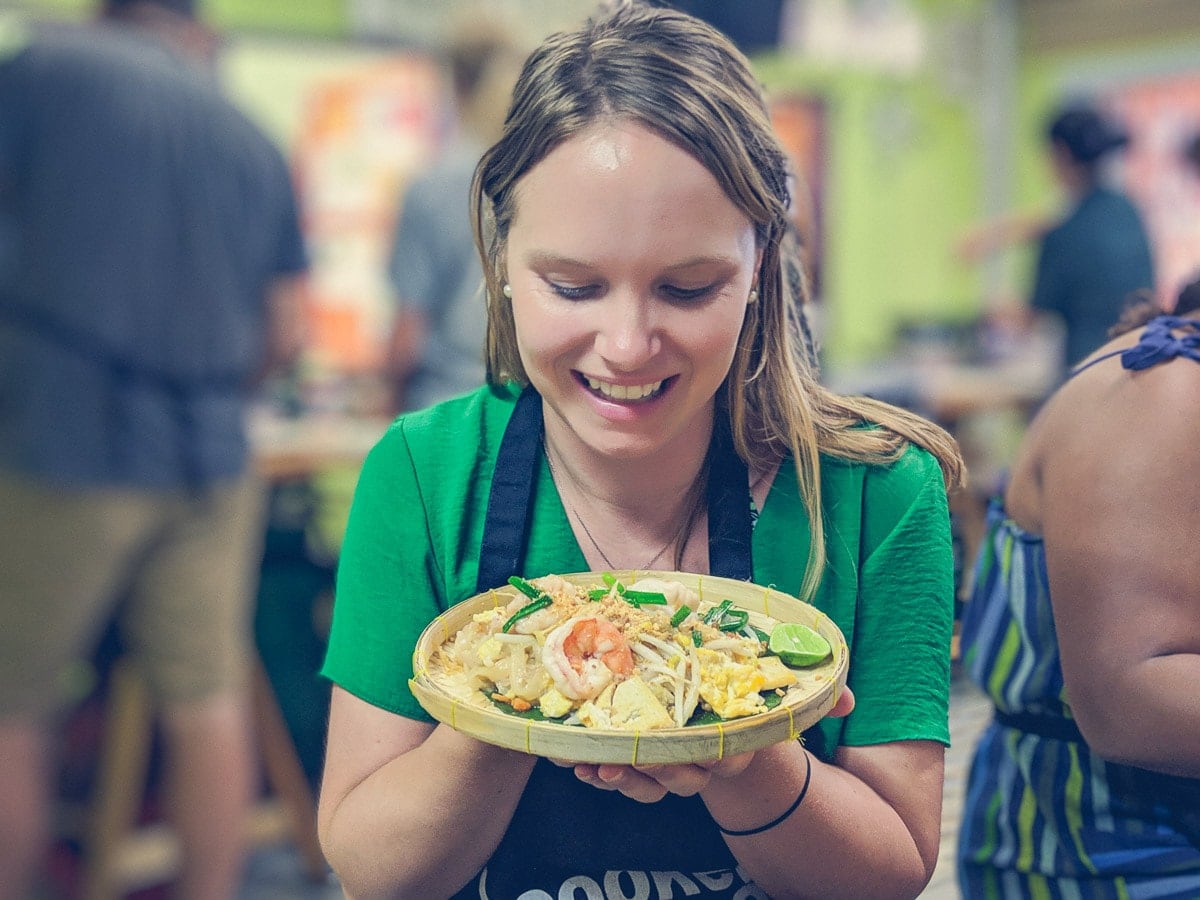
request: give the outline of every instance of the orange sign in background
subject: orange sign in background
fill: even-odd
[[[361,374],[379,368],[392,315],[392,290],[387,277],[388,251],[404,183],[429,162],[441,138],[443,109],[441,78],[435,65],[425,57],[414,55],[390,60],[345,77],[320,84],[308,97],[293,157],[304,229],[312,260],[310,296],[311,365],[319,373]]]

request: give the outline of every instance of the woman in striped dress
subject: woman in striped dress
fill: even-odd
[[[994,701],[997,715],[981,736],[971,769],[958,846],[959,881],[965,898],[1200,898],[1200,480],[1194,476],[1200,434],[1200,279],[1186,287],[1170,317],[1131,310],[1116,338],[1080,365],[1034,419],[1007,483],[989,510],[988,535],[976,564],[975,588],[963,621],[964,661],[969,675]]]

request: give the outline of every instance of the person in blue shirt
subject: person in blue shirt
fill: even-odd
[[[1112,157],[1129,143],[1129,135],[1110,117],[1090,105],[1069,106],[1055,115],[1047,129],[1052,166],[1068,200],[1069,213],[1041,236],[1030,304],[1033,309],[1059,316],[1065,329],[1065,363],[1070,367],[1107,341],[1107,332],[1117,321],[1126,298],[1135,292],[1154,289],[1155,279],[1150,241],[1140,213],[1130,198],[1106,182],[1106,165]]]
[[[0,58],[0,572],[0,899],[27,900],[50,834],[54,720],[64,710],[71,668],[87,661],[106,623],[118,616],[123,641],[163,712],[167,808],[183,850],[176,895],[187,900],[228,900],[240,878],[246,820],[255,778],[247,683],[252,644],[249,618],[265,528],[263,487],[252,473],[243,418],[257,378],[294,356],[300,340],[298,293],[307,264],[288,167],[275,145],[219,92],[212,70],[217,37],[194,16],[191,0],[109,0],[98,22],[40,27]]]

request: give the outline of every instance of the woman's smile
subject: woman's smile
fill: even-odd
[[[623,403],[645,403],[661,395],[668,383],[668,378],[642,384],[617,383],[581,374],[579,378],[589,390],[608,401]]]

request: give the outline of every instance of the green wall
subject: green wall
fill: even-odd
[[[978,124],[969,99],[951,94],[929,74],[904,80],[866,73],[812,71],[791,60],[762,60],[756,63],[769,91],[801,90],[823,99],[827,110],[827,163],[825,183],[823,297],[824,346],[827,363],[834,367],[859,363],[889,351],[899,329],[908,321],[960,321],[971,317],[979,307],[979,274],[954,260],[952,244],[980,214],[981,199]]]
[[[198,8],[201,14],[219,28],[253,31],[257,30],[337,37],[350,34],[346,0],[198,0]],[[100,4],[100,0],[12,0],[11,6],[45,16],[85,17],[93,14]]]

